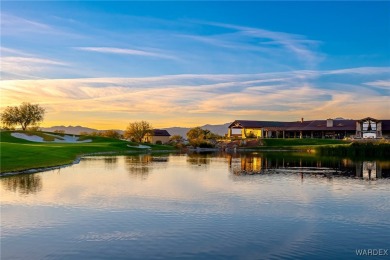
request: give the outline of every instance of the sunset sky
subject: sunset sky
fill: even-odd
[[[1,1],[1,109],[25,102],[38,103],[47,109],[43,126],[66,125],[79,125],[101,129],[124,129],[131,121],[148,120],[154,127],[191,126],[228,123],[236,119],[296,121],[303,117],[308,120],[340,117],[358,119],[368,116],[380,119],[390,119],[390,2],[218,2],[149,2],[53,1],[41,2]]]

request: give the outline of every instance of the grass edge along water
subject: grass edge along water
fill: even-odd
[[[11,135],[12,131],[0,131],[0,173],[25,170],[35,168],[51,167],[56,166],[69,164],[79,157],[85,154],[102,153],[110,152],[111,153],[141,152],[144,150],[134,147],[129,147],[127,141],[102,137],[90,137],[86,138],[92,140],[91,142],[79,143],[67,143],[45,142],[34,142],[14,137]],[[161,145],[147,145],[151,147],[151,150],[174,150],[173,146]],[[45,132],[39,135],[44,136]],[[81,136],[84,141],[85,137]]]

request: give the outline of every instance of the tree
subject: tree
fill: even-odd
[[[211,140],[219,138],[217,137],[219,136],[206,129],[203,129],[199,127],[196,127],[191,129],[187,132],[187,137],[189,141],[192,146],[203,146],[205,147],[209,145],[208,139],[209,140]]]
[[[102,132],[100,132],[100,136],[105,137],[117,139],[120,139],[121,138],[121,134],[118,132],[114,130],[106,130]]]
[[[129,139],[134,138],[136,141],[141,142],[145,135],[149,133],[152,133],[153,129],[150,123],[149,123],[145,121],[138,121],[130,123],[129,124],[127,128],[124,133],[124,135],[125,139]]]
[[[174,144],[179,143],[180,143],[184,142],[184,138],[180,135],[174,135],[169,138],[169,139],[171,143],[176,143]]]
[[[184,139],[181,135],[174,135],[169,138],[169,143],[173,145],[177,148],[182,148],[184,145],[185,140]]]
[[[65,134],[65,130],[54,130],[54,133],[59,134]]]
[[[205,133],[203,129],[199,127],[196,127],[189,130],[186,135],[189,140],[204,140],[205,138]]]
[[[35,125],[44,120],[45,109],[38,104],[32,104],[24,102],[19,106],[15,106],[11,107],[11,106],[6,107],[1,116],[1,121],[5,126],[9,127],[20,124],[24,132],[29,125]]]

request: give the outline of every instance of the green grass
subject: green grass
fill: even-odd
[[[113,152],[122,153],[130,151],[141,151],[141,149],[127,147],[128,142],[126,141],[101,137],[88,137],[84,139],[90,139],[93,141],[89,143],[37,143],[13,137],[9,131],[2,131],[0,134],[0,164],[1,172],[18,171],[35,168],[55,166],[71,163],[79,156],[84,154],[104,152]],[[153,150],[174,150],[174,148],[170,146],[160,145],[150,145]]]
[[[342,146],[338,145],[339,146],[324,146],[317,148],[318,152],[322,155],[341,156],[353,157],[362,158],[390,158],[390,142],[386,141],[381,141],[377,142],[355,142],[351,144]]]

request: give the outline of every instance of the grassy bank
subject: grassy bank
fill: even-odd
[[[275,149],[276,150],[308,150],[315,151],[318,155],[325,156],[330,156],[356,158],[390,158],[390,141],[360,141],[354,142],[350,141],[327,139],[263,139],[263,146],[259,147],[259,150]]]
[[[247,149],[256,150],[315,150],[321,146],[343,146],[347,145],[351,143],[350,141],[339,140],[327,139],[262,139],[262,145],[255,147],[247,147]],[[241,148],[246,148],[245,146]]]
[[[327,146],[319,147],[315,150],[321,155],[330,156],[340,156],[364,158],[370,157],[383,158],[390,158],[390,142],[355,142],[348,145],[334,146]]]
[[[87,137],[92,140],[92,142],[86,143],[41,143],[33,142],[13,137],[9,131],[2,131],[0,134],[0,164],[1,172],[18,171],[35,168],[55,166],[72,163],[78,156],[85,154],[104,152],[115,152],[122,153],[130,151],[141,151],[141,149],[127,147],[128,142],[121,140],[99,137]],[[172,146],[158,145],[150,145],[153,150],[173,150]]]

